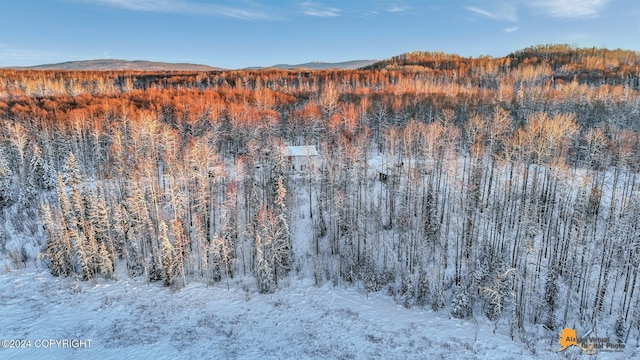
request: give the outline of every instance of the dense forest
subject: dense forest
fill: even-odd
[[[353,284],[368,292],[385,291],[407,307],[426,307],[459,318],[485,316],[497,326],[508,326],[512,338],[526,339],[528,334],[547,331],[554,336],[563,326],[604,327],[621,343],[640,335],[640,52],[575,48],[559,44],[530,47],[501,58],[469,58],[434,52],[407,53],[358,70],[250,70],[203,72],[74,71],[0,70],[0,248],[15,269],[32,262],[49,267],[53,275],[86,280],[136,276],[179,288],[192,281],[221,282],[239,276],[254,276],[260,292],[274,292],[292,276],[311,277],[318,283]],[[286,147],[303,145],[317,149],[317,154],[306,154],[301,167],[292,164]]]

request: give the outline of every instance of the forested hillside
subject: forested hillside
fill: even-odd
[[[407,307],[425,307],[461,318],[485,316],[499,326],[508,326],[512,338],[525,340],[530,333],[554,336],[564,325],[606,329],[617,342],[640,338],[640,53],[630,51],[574,48],[554,45],[528,48],[501,58],[470,58],[427,52],[404,54],[359,70],[254,70],[211,72],[99,72],[0,70],[0,209],[0,245],[6,270],[32,262],[48,266],[55,276],[112,279],[120,272],[179,288],[190,282],[220,282],[239,276],[254,276],[261,292],[275,292],[293,274],[313,278],[316,283],[355,284],[370,292],[384,290]],[[319,156],[307,156],[303,166],[293,170],[285,148],[289,145],[315,145]]]

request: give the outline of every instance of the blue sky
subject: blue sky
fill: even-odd
[[[251,66],[266,66],[282,63],[294,64],[315,61],[335,62],[359,59],[382,59],[410,51],[441,51],[469,56],[502,56],[531,45],[552,43],[640,50],[640,0],[401,0],[393,1],[365,0],[340,1],[332,0],[303,1],[229,0],[208,1],[202,0],[0,0],[0,66],[32,65],[75,60],[110,58],[117,59],[199,63],[233,69]]]

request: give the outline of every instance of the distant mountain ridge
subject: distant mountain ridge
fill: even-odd
[[[157,62],[142,60],[137,60],[133,61],[116,59],[96,59],[94,60],[87,60],[71,61],[31,66],[18,66],[9,68],[16,69],[49,70],[80,70],[93,71],[124,70],[147,71],[216,71],[229,70],[223,68],[200,64],[184,63],[175,63]],[[351,60],[353,61],[338,62],[334,63],[328,62],[312,62],[300,64],[278,64],[266,67],[248,67],[243,70],[281,69],[298,69],[321,70],[332,69],[351,70],[369,66],[378,62],[380,60]]]
[[[315,70],[338,69],[351,70],[360,68],[371,65],[378,62],[380,60],[351,60],[353,61],[338,62],[334,63],[326,62],[311,62],[300,64],[277,64],[272,66],[266,67],[251,67],[246,69],[250,70],[263,69],[306,69]]]
[[[71,61],[59,63],[47,64],[25,67],[13,67],[16,69],[53,70],[88,70],[92,71],[107,70],[127,70],[150,71],[217,71],[225,69],[200,64],[182,63],[170,63],[139,60],[132,61],[116,59],[98,59],[92,60]]]

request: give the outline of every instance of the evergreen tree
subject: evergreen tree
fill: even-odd
[[[71,206],[71,210],[74,216],[75,222],[74,226],[80,231],[87,235],[90,230],[86,221],[85,198],[85,194],[82,194],[78,184],[77,183],[71,186],[69,200]]]
[[[64,277],[70,275],[71,271],[71,267],[69,262],[70,256],[70,243],[69,245],[66,231],[62,231],[53,219],[50,206],[47,204],[41,204],[40,218],[47,237],[46,255],[49,260],[50,269],[53,276],[60,276]]]
[[[57,172],[54,166],[49,162],[45,162],[43,165],[43,175],[42,173],[43,178],[42,185],[43,189],[48,190],[52,190],[56,187],[57,177]]]
[[[86,210],[85,215],[91,231],[98,244],[104,244],[107,251],[112,252],[114,247],[111,240],[109,232],[110,224],[105,201],[100,197],[102,196],[91,193],[85,194],[85,208]]]
[[[144,259],[138,242],[136,239],[127,237],[127,245],[126,249],[127,253],[126,261],[127,265],[128,275],[132,277],[137,277],[143,275],[145,271],[144,263]]]
[[[284,185],[284,180],[282,176],[278,176],[275,203],[276,203],[277,219],[275,226],[276,231],[273,237],[274,246],[273,250],[274,254],[276,282],[278,277],[281,277],[287,274],[291,268],[292,251],[291,244],[291,238],[289,226],[289,215],[286,200],[287,191]]]
[[[100,243],[98,251],[98,265],[99,273],[105,278],[110,280],[113,276],[114,272],[114,268],[113,263],[111,258],[111,254],[104,243]]]
[[[91,277],[95,275],[100,274],[101,266],[101,255],[99,251],[99,245],[96,240],[94,236],[93,232],[89,232],[84,236],[85,242],[83,245],[83,250],[87,259],[90,271]]]
[[[161,247],[161,253],[162,253],[160,266],[162,269],[163,276],[165,285],[168,286],[172,285],[174,281],[174,276],[175,255],[174,248],[169,239],[167,235],[167,225],[161,220],[159,227],[159,240]]]
[[[89,252],[87,248],[87,240],[83,233],[75,231],[77,232],[71,234],[71,245],[73,257],[72,256],[73,261],[72,263],[76,274],[80,275],[82,280],[88,280],[92,278],[91,261]]]
[[[207,252],[207,268],[209,269],[211,281],[215,282],[219,282],[222,278],[222,273],[220,268],[222,261],[222,256],[220,252],[221,248],[221,245],[224,241],[217,232],[215,233]]]
[[[547,316],[545,324],[551,331],[555,331],[555,314],[557,298],[558,294],[557,277],[557,272],[553,266],[549,271],[548,270],[544,291],[545,289],[544,297],[546,308],[546,312]]]
[[[64,166],[63,177],[64,181],[66,185],[72,188],[76,188],[80,185],[81,177],[79,169],[77,165],[75,155],[70,151]]]
[[[54,167],[44,159],[40,148],[36,142],[31,150],[30,155],[28,171],[27,170],[28,177],[28,181],[34,184],[38,189],[51,190],[55,188],[57,175]]]
[[[473,306],[473,299],[466,287],[459,287],[454,294],[454,297],[452,301],[451,315],[457,318],[462,319],[468,318],[472,314]]]
[[[401,285],[400,294],[403,300],[404,307],[409,308],[413,306],[415,299],[415,290],[414,283],[411,276],[408,275],[403,277]]]
[[[9,167],[2,151],[0,151],[0,210],[5,207],[9,206],[13,203],[12,188],[12,177],[13,173]]]
[[[124,209],[122,204],[116,203],[113,204],[112,219],[113,243],[115,256],[119,259],[123,259],[127,258],[127,250],[126,241],[127,233],[129,225],[126,216],[126,210]]]
[[[426,271],[420,270],[418,277],[418,281],[416,293],[416,305],[420,307],[424,307],[428,303],[431,293],[430,289],[428,275],[427,277]]]
[[[163,279],[161,260],[161,246],[158,242],[154,229],[153,223],[150,217],[148,202],[142,189],[137,184],[133,184],[128,191],[128,195],[125,200],[125,204],[130,224],[127,236],[129,259],[127,260],[130,273],[141,275],[140,270],[146,271],[147,278],[151,281],[158,281]]]
[[[258,262],[256,272],[256,276],[258,284],[258,287],[261,293],[272,293],[276,289],[276,284],[274,276],[273,265],[269,257],[265,257],[265,253],[263,251],[263,245],[268,252],[269,244],[264,244],[260,236],[261,235],[257,235],[255,242],[256,251],[256,255]]]
[[[77,231],[75,225],[77,222],[73,213],[71,209],[71,206],[65,193],[65,188],[62,176],[58,174],[56,191],[57,189],[57,196],[61,214],[63,219],[65,231]]]
[[[37,143],[32,146],[30,153],[29,161],[29,165],[27,169],[28,180],[36,186],[41,189],[45,188],[45,180],[44,163],[41,152],[40,148]]]

